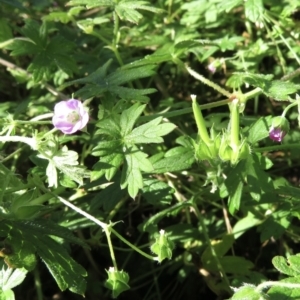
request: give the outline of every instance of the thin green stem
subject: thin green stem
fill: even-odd
[[[54,114],[52,111],[51,113],[47,113],[45,114],[39,115],[31,119],[30,122],[40,121],[41,120],[45,119],[52,118]]]
[[[7,161],[14,157],[16,155],[23,151],[24,147],[19,147],[17,150],[8,155],[4,158],[1,160],[0,158],[0,162],[2,163]]]
[[[110,240],[110,232],[117,236],[119,239],[129,246],[134,250],[150,260],[157,260],[157,258],[150,255],[142,251],[134,245],[129,242],[125,239],[119,234],[117,232],[112,226],[105,223],[97,219],[91,215],[84,211],[79,208],[68,201],[59,196],[52,192],[47,190],[45,187],[42,186],[40,187],[44,192],[52,194],[55,197],[61,202],[72,209],[73,210],[82,215],[93,222],[101,227],[105,232],[108,240]]]
[[[234,99],[231,104],[231,114],[230,112],[231,126],[230,130],[231,138],[231,146],[234,151],[234,152],[238,152],[238,149],[240,145],[239,136],[239,128],[240,130],[239,123],[239,103],[238,99]]]
[[[112,228],[111,227],[111,232],[115,235],[122,241],[129,246],[134,250],[139,253],[143,256],[151,260],[157,261],[157,257],[154,257],[148,254],[141,250],[133,244],[128,241],[122,237],[119,233]]]
[[[208,233],[208,231],[201,213],[200,212],[196,204],[194,202],[193,206],[195,213],[200,223],[202,230],[204,236],[210,250],[215,261],[221,276],[223,278],[224,282],[227,286],[227,289],[230,290],[230,283],[225,272],[223,267],[220,261],[214,248],[211,243]]]
[[[25,143],[32,147],[33,150],[37,150],[38,146],[37,144],[37,140],[33,138],[26,137],[20,136],[0,136],[0,142],[4,142],[2,143],[9,142],[20,142]]]
[[[110,236],[110,233],[112,228],[110,228],[106,226],[104,229],[104,231],[106,235],[109,249],[110,253],[110,254],[112,261],[115,271],[118,271],[117,263],[116,260],[113,247]]]
[[[110,221],[116,214],[123,205],[124,205],[128,198],[127,197],[123,197],[125,198],[121,199],[113,209],[113,211],[112,209],[106,219],[106,222]]]
[[[149,115],[140,117],[140,118],[137,120],[142,122],[151,120],[161,116],[165,118],[168,118],[175,117],[191,113],[194,110],[191,108],[184,108],[186,109],[181,109],[169,112],[165,112],[156,114]],[[232,101],[229,99],[225,99],[216,102],[205,104],[199,105],[199,108],[202,110],[208,109],[221,106],[226,105]]]
[[[37,299],[39,300],[43,300],[44,299],[42,289],[40,276],[38,268],[39,267],[35,267],[34,272],[34,282],[37,295]]]
[[[94,31],[91,33],[90,34],[96,37],[107,45],[111,44],[110,43],[110,41],[103,37],[99,32]]]
[[[261,88],[255,88],[255,89],[243,95],[246,100],[253,98],[261,93],[262,93],[262,92]]]
[[[292,79],[298,76],[299,76],[300,72],[300,68],[297,69],[289,74],[286,75],[281,78],[282,81],[287,81]]]
[[[25,124],[30,125],[45,125],[52,124],[52,122],[50,121],[31,121],[33,120],[26,121],[18,120],[14,120],[13,123],[16,124],[23,125],[21,124],[27,125]]]
[[[285,287],[291,289],[298,289],[300,288],[300,284],[296,283],[291,283],[271,281],[267,281],[260,284],[256,287],[256,291],[260,292],[273,286],[281,287]]]
[[[50,135],[51,135],[55,132],[59,130],[56,128],[54,128],[44,134],[43,137],[44,138],[45,138]]]
[[[285,116],[289,109],[299,104],[299,101],[296,101],[292,103],[287,106],[282,113],[282,115],[280,116],[284,117],[285,117]]]
[[[211,87],[218,91],[220,93],[229,98],[233,95],[218,85],[211,81],[206,78],[193,70],[187,66],[186,65],[186,69],[189,73],[192,76],[198,80]]]
[[[294,143],[296,144],[280,144],[272,146],[268,146],[259,148],[253,148],[252,151],[255,152],[265,152],[276,151],[292,149],[296,149],[300,148],[300,144],[298,143]]]
[[[286,39],[281,35],[283,34],[279,34],[280,37],[290,51],[291,52],[298,63],[300,66],[300,60],[298,56],[291,46],[289,44]]]

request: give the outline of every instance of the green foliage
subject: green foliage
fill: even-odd
[[[28,20],[21,33],[24,35],[25,39],[16,39],[5,48],[11,50],[11,56],[28,55],[33,55],[34,57],[31,63],[28,67],[27,70],[32,73],[34,81],[38,82],[44,79],[49,80],[53,71],[58,68],[67,74],[72,75],[77,69],[74,59],[68,54],[74,49],[74,44],[59,35],[55,36],[49,41],[48,38],[47,26],[45,22],[40,28],[36,21]],[[60,50],[64,48],[64,52]]]
[[[137,23],[144,16],[137,10],[144,10],[149,11],[155,13],[161,13],[162,10],[149,5],[149,1],[140,1],[122,0],[117,2],[110,0],[103,0],[99,1],[91,0],[72,0],[67,3],[68,6],[83,5],[88,9],[99,7],[107,7],[113,9],[118,15],[121,20],[131,21],[129,22]]]
[[[93,155],[101,157],[100,162],[95,165],[92,174],[92,179],[94,180],[99,178],[105,174],[108,180],[112,179],[120,165],[124,162],[121,179],[121,188],[123,189],[127,187],[129,195],[133,198],[137,196],[139,189],[143,189],[143,181],[142,172],[150,173],[154,170],[153,166],[147,157],[148,155],[141,151],[137,146],[139,144],[156,143],[160,143],[164,140],[160,137],[169,133],[175,128],[175,124],[167,123],[161,124],[162,118],[160,117],[133,129],[135,123],[145,108],[145,105],[135,104],[128,109],[123,111],[122,115],[115,115],[114,122],[112,118],[100,120],[96,125],[101,128],[96,132],[106,139],[93,149]]]
[[[28,297],[39,299],[45,298],[106,299],[111,291],[113,297],[153,299],[215,299],[299,299],[299,194],[299,128],[300,98],[297,94],[299,90],[299,1],[241,0],[143,1],[124,0],[18,1],[0,0],[0,76],[0,241],[1,273],[0,299],[21,299],[30,292]],[[61,133],[60,128],[72,122],[69,115],[54,129],[52,121],[54,104],[72,98],[82,101],[90,119],[84,130],[69,134]],[[285,134],[278,143],[272,136],[284,130]]]
[[[289,95],[292,94],[296,93],[300,88],[300,84],[295,84],[291,82],[286,82],[278,80],[273,80],[272,82],[273,75],[252,74],[248,74],[238,73],[237,75],[241,77],[248,83],[253,86],[261,88],[262,92],[267,96],[276,100],[282,101],[283,100],[287,100],[289,99]]]
[[[24,222],[16,222],[2,221],[0,234],[5,240],[10,250],[10,254],[6,254],[4,260],[11,267],[21,269],[32,270],[36,265],[35,252],[39,255],[49,270],[56,281],[59,287],[62,291],[68,288],[73,292],[83,295],[86,287],[85,286],[86,284],[83,278],[87,275],[85,270],[71,258],[64,247],[52,239],[49,235],[64,238],[70,241],[78,243],[82,245],[82,242],[74,237],[65,228],[44,221]]]
[[[84,78],[75,80],[64,84],[64,87],[75,84],[87,84],[76,92],[76,96],[87,98],[93,97],[93,95],[97,95],[102,94],[105,92],[109,92],[127,100],[132,99],[139,101],[146,101],[149,99],[146,95],[152,93],[156,91],[155,89],[137,89],[126,87],[121,86],[121,84],[128,83],[136,79],[150,76],[154,74],[153,70],[153,66],[139,68],[125,69],[119,69],[112,73],[107,75],[108,68],[111,63],[111,59],[104,64],[94,72],[88,76]]]
[[[26,276],[27,272],[28,271],[24,268],[19,268],[15,269],[8,267],[4,265],[3,261],[1,262],[0,281],[0,299],[7,300],[14,300],[15,298],[14,292],[11,290],[16,286],[17,286],[22,283]]]

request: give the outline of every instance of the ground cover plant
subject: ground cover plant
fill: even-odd
[[[0,214],[0,299],[153,299],[300,299],[300,227],[299,223],[300,95],[300,51],[299,36],[300,4],[298,0],[162,0],[153,1],[113,0],[0,0]]]

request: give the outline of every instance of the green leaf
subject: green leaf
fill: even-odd
[[[263,2],[262,0],[248,0],[244,2],[245,9],[245,13],[246,17],[247,18],[254,23],[257,21],[263,20],[262,19],[264,11]]]
[[[272,122],[272,117],[270,116],[266,117],[263,117],[259,118],[256,122],[251,125],[248,132],[248,136],[247,140],[252,144],[254,144],[263,139],[269,136],[269,132]]]
[[[265,241],[270,239],[271,238],[277,239],[281,237],[285,232],[287,228],[290,223],[288,222],[283,222],[287,220],[283,216],[281,220],[276,220],[275,216],[271,214],[258,228],[258,229],[261,233],[261,234],[260,238],[261,242],[266,242]]]
[[[152,6],[148,6],[149,2],[147,1],[142,1],[122,0],[116,5],[115,10],[116,12],[120,18],[120,19],[130,21],[128,22],[138,23],[139,20],[142,19],[143,15],[136,10],[143,10],[150,11],[154,13],[159,13],[163,12],[163,10],[156,8]]]
[[[221,2],[218,7],[219,12],[226,10],[224,11],[227,13],[231,11],[231,10],[242,3],[243,3],[243,0],[227,0],[226,3],[226,5],[222,5],[224,4]]]
[[[34,268],[36,264],[36,257],[34,253],[34,247],[30,243],[26,242],[23,238],[22,232],[16,228],[14,228],[10,235],[6,240],[7,243],[11,248],[12,253],[6,256],[5,259],[8,265],[14,268],[23,268],[27,270],[28,271],[32,271]]]
[[[280,272],[289,276],[299,276],[300,272],[299,271],[292,268],[290,264],[289,258],[287,259],[281,256],[275,256],[274,258],[273,256],[272,262],[275,268]]]
[[[56,167],[54,163],[55,162],[49,161],[48,165],[46,169],[46,175],[48,179],[48,186],[51,187],[57,187],[58,183],[57,178],[57,172]]]
[[[269,86],[266,86],[266,88],[262,90],[266,95],[277,100],[288,100],[288,95],[295,93],[300,89],[300,85],[295,83],[282,81],[276,80],[275,80],[271,82]]]
[[[239,237],[249,229],[259,224],[260,223],[260,219],[255,217],[252,213],[249,212],[246,217],[243,218],[237,221],[234,226],[232,232],[236,240]]]
[[[267,96],[276,100],[288,100],[290,94],[296,93],[300,88],[300,85],[295,83],[291,82],[276,80],[271,81],[272,77],[274,76],[270,74],[268,75],[257,74],[245,73],[234,73],[244,79],[245,81],[246,82],[253,86],[261,88],[263,93]]]
[[[9,26],[8,21],[2,18],[0,18],[0,43],[6,41],[10,39],[12,39],[13,36],[11,28]]]
[[[93,181],[101,177],[105,174],[105,176],[107,180],[111,180],[113,178],[121,164],[123,163],[124,159],[124,154],[122,153],[116,153],[117,149],[115,148],[111,150],[115,152],[105,156],[101,157],[101,161],[97,163],[93,166],[93,170],[91,173],[91,181]]]
[[[153,205],[169,205],[172,200],[172,195],[175,191],[167,184],[157,179],[151,178],[147,179],[144,179],[143,196],[143,197],[147,199],[147,202]]]
[[[222,238],[222,240],[212,241],[212,245],[214,249],[217,256],[219,257],[223,257],[228,251],[232,246],[234,242],[234,238],[233,235],[227,234],[229,235],[224,235]],[[214,255],[212,252],[210,247],[207,247],[205,251],[203,253],[201,257],[203,264],[207,264],[210,263],[211,260],[213,260]]]
[[[120,185],[120,178],[119,173],[114,180],[114,182],[98,193],[97,194],[91,201],[90,206],[90,211],[95,211],[100,208],[101,208],[102,206],[106,213],[107,212],[111,212],[121,200],[123,197],[127,196],[127,194],[125,190],[121,190]]]
[[[264,295],[259,291],[257,291],[255,286],[249,285],[245,285],[237,290],[232,297],[231,300],[242,300],[240,299],[247,300],[259,300],[266,299],[265,297],[261,297]]]
[[[15,300],[15,296],[13,291],[11,290],[6,290],[4,291],[0,289],[0,300]]]
[[[83,178],[89,177],[89,172],[82,166],[78,166],[78,156],[77,152],[70,150],[64,145],[60,150],[56,152],[54,156],[50,159],[47,157],[40,154],[39,157],[49,160],[49,163],[47,169],[47,173],[49,186],[57,186],[57,175],[56,168],[64,173],[68,177],[76,182],[81,185],[83,184]]]
[[[145,105],[140,105],[139,103],[135,103],[137,104],[132,105],[129,109],[125,110],[121,115],[120,121],[121,135],[123,137],[127,136],[132,130],[135,123],[138,118],[141,114],[145,108]]]
[[[174,172],[189,169],[194,162],[195,162],[194,151],[185,147],[176,147],[176,151],[174,151],[166,153],[165,157],[157,161],[153,162],[154,173],[160,173],[158,174],[169,172]]]
[[[41,257],[62,291],[66,290],[68,288],[73,292],[83,296],[86,288],[86,283],[83,277],[87,276],[86,271],[70,257],[66,249],[47,236],[39,235],[41,236],[35,236],[35,235],[28,239],[36,246],[36,248],[38,253]]]
[[[2,260],[1,264],[0,279],[0,287],[2,291],[8,291],[22,283],[25,278],[28,271],[24,268],[14,269],[6,266]]]
[[[47,15],[45,15],[42,19],[46,21],[60,21],[60,22],[65,24],[71,21],[74,21],[74,17],[72,16],[76,16],[85,8],[81,7],[73,7],[75,8],[71,8],[68,12],[59,11],[51,12]]]
[[[189,201],[180,202],[173,205],[172,206],[160,211],[154,215],[152,216],[143,223],[141,227],[143,231],[147,231],[151,226],[155,225],[163,218],[175,212],[176,215],[180,210],[181,210],[186,207],[188,207],[192,206],[192,202],[191,200],[187,200]]]
[[[29,222],[17,222],[1,221],[2,236],[8,235],[9,239],[12,243],[13,251],[17,256],[14,261],[22,264],[21,257],[28,257],[36,252],[41,258],[44,261],[61,290],[69,289],[73,292],[83,295],[86,287],[86,283],[83,277],[86,277],[86,271],[72,259],[65,248],[47,235],[66,237],[72,241],[79,242],[75,237],[69,238],[71,236],[70,232],[66,229],[57,225],[52,225],[46,221],[42,220],[41,221]],[[9,259],[11,255],[7,255],[5,259]]]
[[[125,20],[130,22],[137,23],[144,16],[136,10],[143,10],[150,11],[154,13],[160,13],[164,10],[147,5],[150,3],[147,1],[141,1],[123,0],[116,2],[109,0],[72,0],[65,4],[69,6],[76,5],[84,5],[88,9],[99,7],[110,7],[114,9],[118,15],[121,20]]]
[[[35,55],[31,63],[28,68],[28,71],[32,73],[34,81],[37,82],[43,79],[47,79],[51,78],[53,71],[58,68],[60,69],[69,75],[72,75],[77,69],[75,61],[70,53],[73,49],[75,45],[61,36],[58,35],[47,42],[47,31],[45,30],[35,21],[28,19],[22,31],[23,35],[27,38],[14,40],[14,42],[8,45],[6,48],[12,50],[11,55],[15,56],[20,55]]]
[[[153,171],[153,166],[147,158],[148,155],[138,150],[136,146],[131,147],[133,148],[128,149],[125,155],[126,163],[122,171],[121,186],[122,190],[128,186],[128,192],[131,197],[135,198],[138,193],[139,189],[143,189],[143,180],[142,176],[141,171],[148,172]]]
[[[164,140],[160,137],[169,133],[177,127],[174,124],[170,123],[160,124],[163,117],[159,117],[149,122],[134,129],[130,134],[126,136],[126,143],[142,144],[143,143],[160,143]]]
[[[227,176],[227,178],[225,181],[225,185],[226,185],[229,196],[228,203],[230,213],[233,214],[239,209],[240,205],[241,199],[244,183],[243,184],[244,178],[244,172],[245,160],[243,160],[238,163]]]
[[[68,2],[67,1],[66,6],[74,6],[81,5],[86,6],[87,10],[88,9],[101,6],[107,7],[114,6],[114,1],[110,0],[72,0]]]
[[[289,300],[296,300],[300,299],[300,288],[298,287],[300,279],[300,276],[295,276],[297,277],[287,278],[279,281],[278,285],[273,286],[269,289],[268,294],[272,300],[284,300],[282,299]],[[293,287],[280,286],[280,283],[286,283],[284,284],[290,283],[291,285],[295,283],[295,287],[291,288]]]
[[[87,85],[79,90],[74,94],[86,98],[90,98],[96,95],[102,94],[106,92],[110,92],[111,94],[116,95],[123,99],[141,101],[147,101],[150,99],[144,95],[155,92],[156,90],[152,88],[148,89],[137,89],[125,87],[121,86],[122,84],[130,82],[137,79],[152,76],[154,73],[153,68],[156,67],[152,65],[146,66],[126,68],[126,69],[121,68],[107,75],[106,74],[111,61],[110,59],[102,66],[94,72],[86,77],[65,83],[62,87],[66,87],[70,85],[79,83]]]

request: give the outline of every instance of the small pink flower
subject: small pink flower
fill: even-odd
[[[272,127],[269,132],[269,136],[272,140],[277,142],[281,142],[283,138],[286,134],[287,133],[283,131],[279,128],[276,128]]]
[[[75,99],[71,99],[66,101],[62,101],[56,104],[54,108],[54,115],[52,121],[54,127],[60,130],[66,134],[72,134],[79,130],[83,129],[89,121],[89,116],[87,111],[85,110],[81,101]]]
[[[272,119],[272,123],[271,127],[269,131],[269,136],[272,140],[277,142],[281,142],[289,130],[289,123],[287,119],[283,116],[277,116]]]
[[[215,73],[217,68],[216,67],[214,63],[215,62],[213,62],[209,64],[207,68],[208,68],[208,69],[213,75]]]

